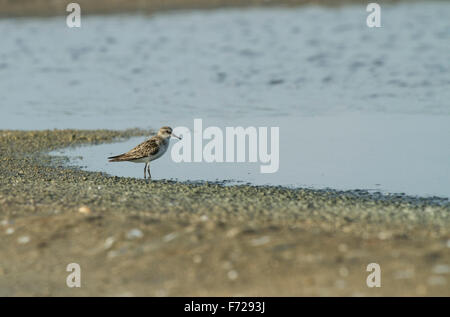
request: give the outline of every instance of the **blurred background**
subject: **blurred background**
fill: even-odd
[[[367,1],[359,0],[82,0],[76,1],[54,0],[0,0],[0,13],[4,16],[22,16],[26,15],[30,16],[45,15],[62,15],[68,3],[73,2],[80,4],[86,14],[116,13],[127,12],[154,12],[163,10],[219,8],[224,7],[266,6],[277,5],[292,6],[308,4],[333,5],[339,5],[349,3],[368,3]],[[382,0],[377,3],[391,3],[399,0]]]

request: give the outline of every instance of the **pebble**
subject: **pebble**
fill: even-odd
[[[233,238],[239,234],[239,229],[235,228],[232,228],[226,232],[226,237],[229,238]]]
[[[6,229],[5,233],[8,235],[12,234],[16,231],[15,230],[14,228],[10,228]]]
[[[253,246],[261,246],[270,242],[270,237],[268,236],[262,236],[262,237],[251,240],[250,244]]]
[[[450,266],[445,264],[438,264],[434,266],[432,270],[434,274],[446,274],[450,273]]]
[[[89,207],[85,206],[81,206],[78,210],[79,213],[86,214],[91,214],[91,211]]]
[[[378,235],[378,239],[381,240],[385,240],[391,238],[392,234],[390,232],[386,232],[382,231],[383,232],[379,232]]]
[[[109,237],[105,240],[104,247],[106,250],[110,248],[111,248],[115,241],[114,237]]]
[[[128,239],[135,239],[142,238],[143,236],[142,230],[135,228],[128,231],[127,235],[126,235]]]
[[[175,238],[179,235],[175,232],[168,234],[163,237],[163,241],[165,242],[169,242],[175,239]]]
[[[238,277],[238,272],[234,270],[229,270],[231,271],[228,271],[227,275],[230,280],[236,280]]]
[[[30,241],[30,237],[28,236],[22,236],[17,239],[17,240],[19,244],[25,244],[29,242]]]

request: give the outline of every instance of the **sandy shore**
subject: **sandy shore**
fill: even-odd
[[[131,12],[150,13],[167,10],[188,9],[209,9],[225,7],[266,6],[280,5],[289,6],[310,4],[314,4],[332,6],[336,6],[353,3],[367,4],[367,1],[361,0],[117,0],[113,1],[103,0],[79,0],[75,3],[79,3],[83,14],[101,14]],[[66,11],[66,7],[69,2],[61,0],[24,0],[18,1],[0,0],[0,17],[11,16],[9,17],[28,16],[42,16],[67,15]],[[385,0],[378,2],[381,4],[398,2],[402,0]],[[406,0],[411,2],[416,0]]]
[[[93,131],[56,130],[52,131],[0,131],[0,296],[23,295],[77,296],[81,295],[210,296],[222,295],[269,296],[327,295],[366,296],[391,295],[427,295],[450,296],[450,204],[446,201],[398,196],[375,196],[361,191],[345,192],[242,186],[225,187],[218,184],[186,184],[158,180],[147,184],[141,179],[121,178],[64,167],[62,160],[46,155],[47,151],[66,146],[89,143],[109,142],[115,138],[142,135],[145,131],[133,130],[121,132],[101,130]],[[82,272],[82,288],[75,289],[66,287],[66,265],[74,262],[80,264]],[[382,288],[368,288],[366,266],[373,262],[380,264],[382,272]]]

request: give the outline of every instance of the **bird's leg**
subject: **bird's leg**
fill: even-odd
[[[146,180],[146,172],[147,164],[148,164],[146,161],[144,168],[144,180]]]
[[[148,167],[147,168],[149,177],[149,181],[151,179],[150,168],[150,163],[148,163]]]

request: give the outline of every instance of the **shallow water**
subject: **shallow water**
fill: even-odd
[[[266,126],[271,123],[280,126],[280,161],[279,170],[272,174],[260,174],[260,162],[250,163],[189,163],[185,162],[175,163],[172,159],[171,149],[161,158],[151,163],[152,179],[172,179],[182,181],[225,181],[229,184],[277,185],[301,187],[342,189],[362,189],[387,193],[404,193],[411,195],[450,197],[450,147],[441,141],[443,135],[450,135],[450,117],[404,115],[370,115],[348,114],[335,116],[307,117],[276,119],[270,122],[259,120],[257,126]],[[125,152],[147,138],[139,137],[123,142],[73,148],[57,151],[51,154],[70,156],[72,164],[78,165],[92,171],[102,171],[112,175],[142,178],[144,165],[126,162],[108,163],[106,157]],[[223,128],[228,125],[215,121],[203,121],[203,130],[209,126],[217,126]],[[233,122],[245,127],[249,126],[249,121],[241,119]],[[193,132],[193,124],[186,126]],[[172,146],[177,140],[171,139]]]
[[[351,6],[340,8],[303,7],[284,9],[240,9],[182,12],[149,16],[96,16],[83,18],[81,29],[69,29],[65,24],[65,17],[41,19],[0,19],[0,80],[1,110],[0,127],[9,129],[96,128],[158,127],[165,123],[178,126],[185,118],[206,117],[234,119],[240,117],[306,116],[342,113],[348,111],[450,115],[450,2],[427,3],[382,6],[382,28],[372,29],[365,25],[367,14],[364,6]]]
[[[156,129],[163,125],[191,127],[194,118],[202,118],[205,126],[280,126],[280,169],[277,173],[263,175],[258,172],[259,164],[176,164],[170,161],[170,153],[152,164],[154,178],[177,178],[181,180],[220,180],[229,179],[257,184],[287,185],[344,189],[357,188],[425,195],[450,196],[449,148],[450,102],[450,4],[446,2],[382,5],[382,28],[370,29],[365,24],[367,13],[364,6],[345,6],[341,8],[325,8],[312,6],[284,9],[234,9],[207,11],[190,11],[148,16],[83,16],[81,29],[68,29],[64,17],[31,19],[0,19],[1,42],[0,47],[0,129],[98,128],[121,129],[136,127]],[[103,170],[114,175],[142,177],[142,166],[129,163],[107,164],[103,157],[124,152],[143,139],[121,144],[84,148],[68,153],[83,156],[82,164],[93,170]]]

